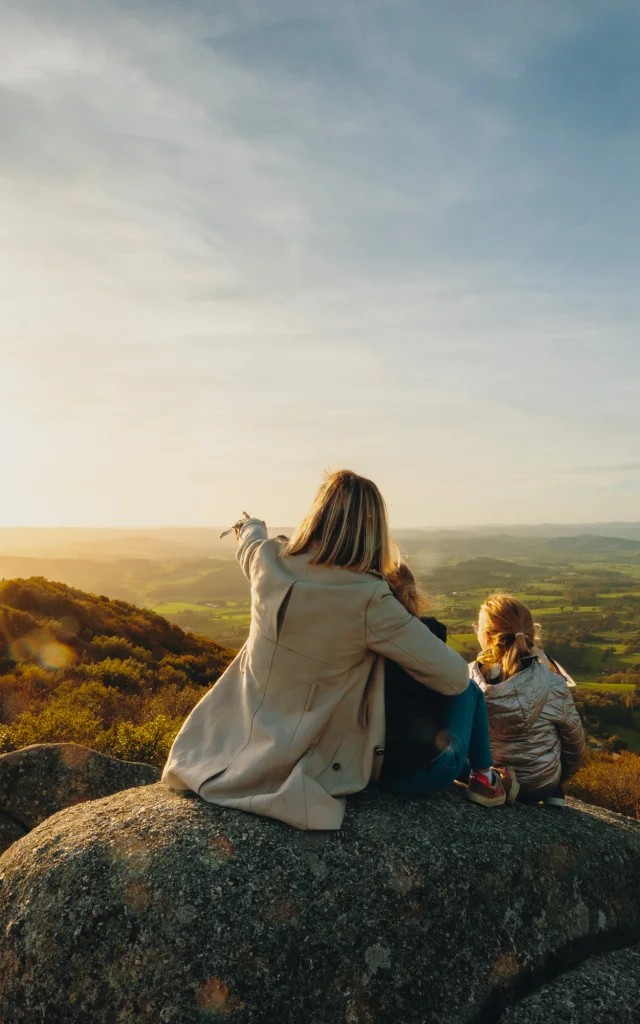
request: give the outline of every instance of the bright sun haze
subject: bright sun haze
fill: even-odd
[[[5,440],[0,525],[129,525],[231,523],[245,507],[272,522],[293,523],[305,512],[323,469],[347,466],[374,478],[388,498],[394,526],[637,519],[640,493],[638,224],[640,7],[635,1],[593,0],[582,4],[414,0],[269,0],[234,3],[156,0],[25,0],[4,10],[0,49],[0,89],[3,269],[0,426]]]

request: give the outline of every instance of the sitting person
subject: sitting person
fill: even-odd
[[[269,538],[263,521],[246,516],[235,525],[240,565],[251,584],[251,625],[249,637],[241,652],[187,718],[172,745],[162,780],[173,790],[192,790],[209,802],[279,819],[302,829],[339,829],[345,814],[345,796],[365,788],[378,770],[384,751],[384,658],[394,659],[424,687],[451,694],[461,693],[469,686],[468,667],[463,658],[440,641],[395,598],[386,580],[399,561],[389,532],[385,504],[376,484],[348,470],[331,474],[319,490],[311,510],[290,542],[281,537]]]
[[[416,682],[399,664],[387,660],[385,670],[385,713],[386,729],[385,754],[379,785],[393,793],[417,796],[433,794],[451,785],[458,779],[469,779],[466,795],[470,801],[491,807],[514,802],[518,791],[518,783],[513,772],[505,767],[494,771],[485,701],[479,685],[472,681],[464,693],[454,696],[437,693]],[[394,595],[413,615],[420,617],[424,602],[412,572],[404,563],[388,577]],[[447,628],[435,618],[422,617],[421,621],[437,636],[446,643]]]
[[[578,770],[585,745],[584,730],[568,686],[573,684],[556,663],[546,656],[539,644],[531,612],[521,601],[504,594],[497,594],[488,598],[480,609],[477,632],[482,651],[471,667],[471,676],[484,692],[488,713],[492,748],[499,764],[509,764],[515,768],[520,786],[520,801],[531,803],[542,801],[555,806],[564,806],[563,782]]]

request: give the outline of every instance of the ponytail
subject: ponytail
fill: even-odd
[[[518,631],[513,637],[506,635],[504,639],[508,645],[505,650],[501,660],[501,669],[503,678],[508,678],[520,670],[522,659],[531,656],[531,649],[534,644],[533,638],[529,639],[524,632]]]
[[[537,628],[530,611],[522,602],[505,594],[497,594],[487,598],[480,610],[479,621],[479,631],[485,642],[485,648],[478,657],[477,661],[483,675],[489,680],[495,665],[499,667],[501,680],[506,680],[521,670],[523,660],[532,656],[534,646],[538,643]]]

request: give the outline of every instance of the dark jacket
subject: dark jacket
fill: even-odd
[[[438,693],[417,682],[396,663],[387,659],[385,663],[385,722],[386,726],[385,755],[381,775],[381,780],[397,773],[425,766],[438,757],[443,748],[442,733],[448,720],[448,709],[452,698]],[[448,628],[434,617],[422,617],[421,621],[426,624],[432,633],[446,644]]]

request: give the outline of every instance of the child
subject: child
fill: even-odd
[[[430,690],[413,679],[398,665],[387,658],[385,665],[385,714],[386,730],[385,755],[380,780],[382,786],[392,792],[405,795],[429,795],[450,786],[462,776],[469,779],[466,795],[469,800],[487,806],[497,806],[513,802],[517,796],[518,784],[514,774],[507,768],[493,770],[487,716],[483,693],[474,681],[464,693],[451,697]],[[425,603],[410,569],[402,563],[387,579],[395,597],[414,615],[419,617]],[[422,617],[421,621],[437,636],[446,643],[446,627],[435,618]]]
[[[544,802],[558,806],[564,806],[562,782],[575,774],[579,767],[585,744],[583,727],[568,686],[570,682],[540,647],[531,611],[521,602],[505,594],[497,594],[488,598],[480,609],[477,632],[482,651],[471,667],[471,675],[484,692],[488,713],[492,747],[498,764],[509,764],[516,770],[521,789],[520,800],[529,803]]]

